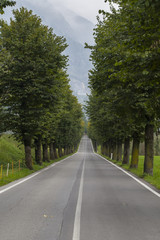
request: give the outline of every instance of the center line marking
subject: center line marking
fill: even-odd
[[[80,184],[78,197],[76,209],[75,218],[74,223],[73,236],[72,240],[80,240],[80,226],[81,214],[82,198],[83,192],[84,176],[85,162],[85,158],[83,162],[83,167],[82,171]]]

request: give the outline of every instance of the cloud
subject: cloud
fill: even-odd
[[[35,14],[36,12],[35,10],[37,9],[37,13],[38,13],[38,9],[43,7],[46,9],[47,7],[50,8],[58,9],[60,12],[64,14],[68,10],[70,10],[81,16],[86,18],[94,23],[96,23],[96,17],[98,14],[98,10],[100,9],[109,10],[109,7],[107,3],[104,3],[104,0],[44,0],[46,1],[42,0],[16,0],[17,4],[16,3],[16,8],[18,8],[22,6],[32,9],[33,4],[35,6],[36,6],[34,10]],[[9,7],[9,11],[7,8],[7,12],[11,11]]]
[[[109,10],[109,5],[106,3],[104,3],[104,0],[80,0],[82,1],[76,0],[48,0],[51,4],[55,4],[63,9],[64,8],[69,9],[75,12],[81,16],[82,16],[88,19],[94,23],[96,23],[96,17],[98,14],[99,9]]]

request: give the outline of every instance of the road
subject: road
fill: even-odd
[[[0,240],[160,240],[160,195],[145,186],[124,172],[108,162],[93,152],[91,142],[86,135],[81,140],[79,151],[70,157],[26,178],[17,181],[6,186],[0,188]]]

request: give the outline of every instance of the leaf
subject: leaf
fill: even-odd
[[[148,75],[149,73],[149,71],[145,70],[143,70],[142,74],[144,75]]]

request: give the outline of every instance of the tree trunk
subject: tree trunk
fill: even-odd
[[[131,163],[130,168],[138,168],[139,156],[139,148],[140,142],[139,137],[135,136],[133,136],[133,141],[132,152]]]
[[[154,142],[154,126],[150,124],[147,124],[145,128],[145,152],[144,169],[144,173],[146,173],[152,175],[153,175],[153,164],[154,152],[153,148]]]
[[[106,145],[107,143],[106,150],[107,150],[106,155],[107,157],[111,157],[109,155],[109,145],[107,141]]]
[[[116,160],[120,162],[122,161],[122,142],[120,141],[118,141],[117,148],[117,159]]]
[[[43,145],[43,162],[49,162],[48,149],[48,145],[49,144],[45,143]]]
[[[116,160],[117,158],[117,147],[116,143],[113,143],[113,160]]]
[[[33,170],[33,166],[31,152],[31,139],[25,139],[24,141],[25,155],[25,161],[26,167],[30,169],[31,170]]]
[[[106,143],[103,143],[103,155],[107,156],[106,155],[107,150],[106,147]]]
[[[71,147],[71,153],[75,152],[73,151],[73,147]]]
[[[109,141],[108,145],[109,151],[109,158],[113,158],[113,150],[112,141]]]
[[[109,155],[108,150],[109,152],[108,147],[108,142],[105,142],[104,145],[104,155],[107,156]]]
[[[104,142],[101,146],[101,152],[103,156],[104,154]]]
[[[156,134],[156,138],[155,142],[154,146],[155,144],[155,156],[159,156],[160,152],[160,146],[158,134]]]
[[[129,164],[129,160],[130,148],[130,138],[126,138],[124,142],[124,153],[123,160],[122,164]]]
[[[62,152],[62,148],[60,147],[58,147],[58,153],[59,157],[62,157],[63,156]]]
[[[35,139],[35,160],[37,164],[42,165],[42,161],[41,146],[41,139],[39,138],[37,139]]]
[[[54,156],[56,160],[58,157],[56,149],[56,145],[57,144],[53,143],[53,146]]]
[[[94,140],[92,141],[93,145],[94,151],[97,152],[97,142]]]
[[[53,143],[50,143],[49,147],[50,153],[50,160],[54,160],[55,158],[54,154]]]
[[[76,143],[74,146],[74,152],[76,152],[78,148],[78,145]]]
[[[67,149],[68,148],[64,147],[64,155],[67,155]]]

